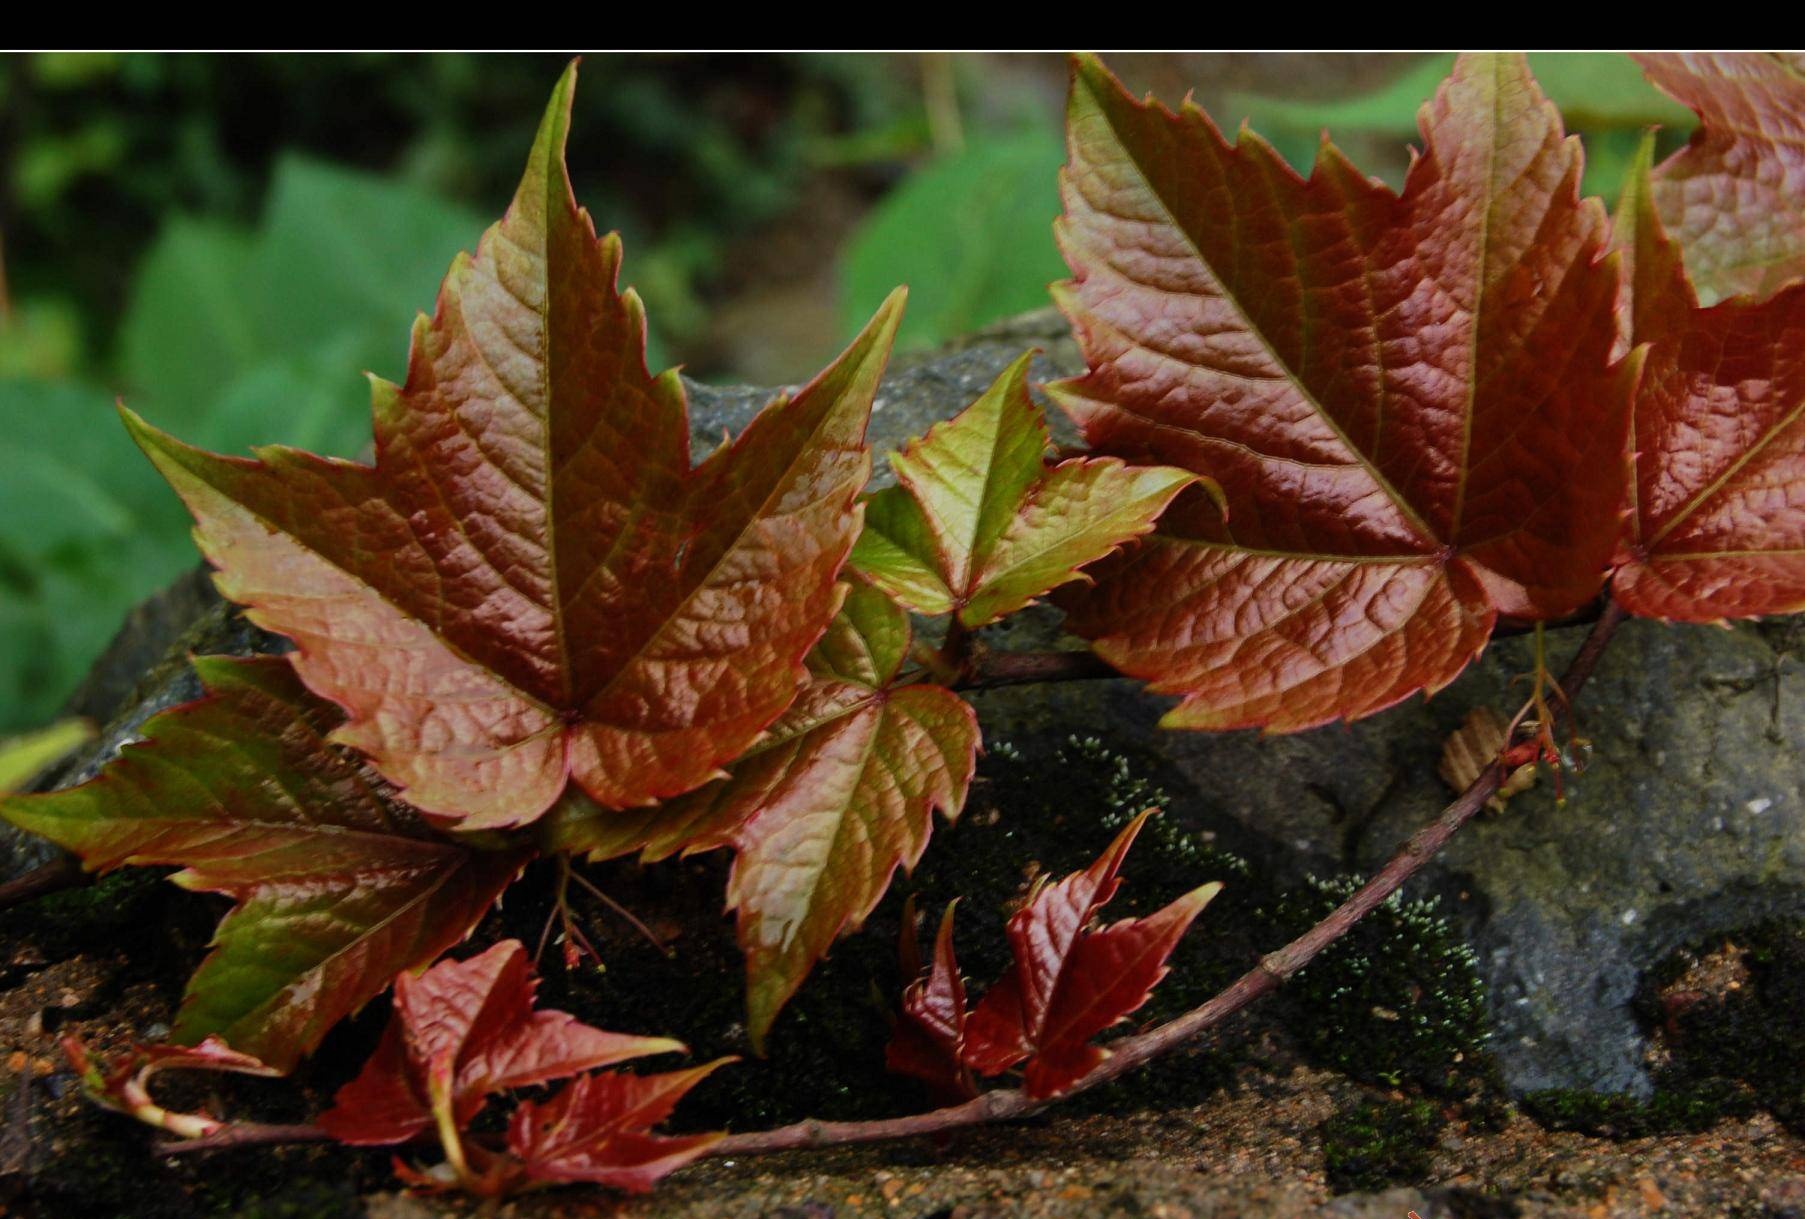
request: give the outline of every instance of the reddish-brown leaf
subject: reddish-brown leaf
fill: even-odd
[[[925,1083],[937,1100],[952,1103],[976,1095],[976,1088],[964,1059],[966,1020],[966,991],[954,951],[953,936],[955,902],[946,908],[936,937],[933,955],[925,973],[911,981],[904,992],[900,1015],[886,1049],[886,1067],[893,1073],[914,1077]],[[912,922],[905,927],[905,936],[914,936]]]
[[[448,273],[434,318],[416,323],[405,385],[374,383],[376,464],[369,467],[272,447],[250,462],[186,447],[128,414],[132,433],[189,506],[221,589],[260,625],[295,639],[301,679],[349,713],[336,739],[355,746],[420,809],[471,828],[523,825],[552,806],[572,781],[605,808],[640,806],[698,787],[749,746],[795,697],[804,658],[836,608],[835,578],[860,528],[855,499],[868,474],[865,422],[902,308],[897,294],[837,362],[789,400],[775,401],[733,442],[691,469],[684,389],[674,370],[654,378],[644,366],[645,323],[638,297],[618,290],[619,238],[597,239],[589,216],[575,204],[563,158],[575,65],[554,94],[509,213]]]
[[[1805,610],[1805,283],[1789,285],[1764,301],[1742,296],[1699,308],[1676,244],[1666,234],[1646,179],[1646,157],[1619,210],[1618,239],[1632,256],[1627,314],[1630,340],[1648,345],[1635,411],[1632,510],[1626,520],[1613,593],[1631,613],[1673,620],[1706,621]]]
[[[652,1134],[651,1128],[665,1119],[685,1093],[729,1059],[686,1070],[647,1076],[618,1073],[598,1073],[577,1078],[547,1102],[525,1102],[517,1109],[509,1126],[508,1149],[520,1161],[528,1178],[540,1181],[593,1183],[628,1192],[645,1192],[666,1175],[699,1157],[725,1136],[720,1132],[676,1136]]]
[[[143,743],[128,745],[96,780],[56,793],[0,798],[0,816],[75,853],[91,871],[107,871],[123,865],[180,867],[172,880],[185,888],[227,894],[237,903],[219,925],[212,951],[191,979],[172,1037],[191,1044],[217,1033],[236,1048],[286,1071],[336,1023],[386,988],[396,972],[425,965],[465,936],[519,871],[526,857],[520,850],[480,851],[435,833],[348,753],[326,740],[343,714],[302,687],[285,658],[199,658],[194,663],[208,696],[148,720]]]
[[[1091,867],[1041,889],[1009,922],[1008,934],[1014,961],[1002,978],[988,990],[965,1024],[964,1060],[969,1067],[983,1074],[997,1074],[1027,1059],[1023,1087],[1033,1097],[1049,1097],[1064,1091],[1107,1057],[1107,1049],[1089,1044],[1093,1037],[1139,1008],[1167,971],[1166,960],[1196,916],[1220,889],[1219,883],[1201,886],[1148,917],[1124,920],[1099,928],[1092,926],[1098,910],[1114,896],[1123,859],[1150,813],[1144,813],[1129,825]]]
[[[1651,195],[1658,214],[1681,248],[1696,290],[1711,301],[1742,293],[1764,294],[1805,273],[1805,55],[1760,53],[1641,54],[1636,57],[1654,84],[1699,114],[1701,123],[1687,146],[1656,169]]]
[[[603,857],[641,851],[649,858],[730,846],[737,852],[727,891],[747,960],[749,1029],[756,1047],[814,965],[846,929],[858,927],[882,898],[897,867],[913,868],[931,836],[935,809],[951,819],[963,808],[980,740],[976,717],[970,706],[942,686],[896,684],[910,641],[907,615],[875,587],[854,580],[838,616],[808,662],[812,677],[792,706],[723,780],[643,814],[606,814],[562,811],[549,832],[553,846]]]
[[[395,981],[395,1012],[377,1048],[358,1076],[338,1091],[334,1105],[318,1122],[337,1141],[362,1146],[405,1142],[432,1126],[441,1112],[454,1130],[466,1126],[493,1093],[537,1084],[639,1057],[684,1050],[682,1044],[668,1039],[628,1036],[591,1028],[564,1012],[532,1009],[536,984],[523,946],[510,939],[467,961],[443,961],[418,976],[403,973]]]
[[[1519,57],[1467,56],[1422,113],[1423,146],[1399,195],[1360,174],[1329,144],[1306,180],[1253,134],[1228,143],[1201,110],[1137,102],[1094,60],[1077,62],[1070,105],[1061,242],[1075,276],[1058,294],[1088,359],[1089,373],[1052,390],[1099,451],[1213,475],[1227,498],[1226,517],[1203,495],[1187,492],[1135,552],[1096,571],[1099,587],[1066,595],[1072,624],[1115,666],[1185,700],[1165,720],[1172,727],[1297,729],[1365,715],[1451,680],[1483,646],[1498,612],[1531,617],[1566,613],[1596,594],[1609,562],[1619,505],[1631,370],[1611,364],[1615,281],[1603,208],[1579,197],[1581,155]]]

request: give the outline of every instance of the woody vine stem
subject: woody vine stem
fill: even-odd
[[[1382,904],[1422,867],[1497,793],[1507,773],[1530,758],[1518,755],[1540,748],[1520,735],[1436,819],[1420,828],[1361,888],[1306,933],[1268,955],[1228,987],[1193,1010],[1146,1031],[1111,1043],[1109,1057],[1060,1096],[1035,1100],[1019,1089],[995,1089],[965,1103],[902,1118],[843,1122],[808,1120],[766,1131],[730,1135],[709,1149],[712,1157],[738,1157],[801,1149],[883,1142],[941,1133],[1027,1116],[1061,1100],[1107,1083],[1189,1042],[1275,990]],[[982,654],[969,649],[968,637],[959,633],[941,653],[941,660],[960,671],[957,688],[974,689],[1039,680],[1114,675],[1112,670],[1093,671],[1089,653]],[[1558,720],[1570,720],[1572,706],[1626,615],[1619,605],[1606,599],[1588,635],[1559,679]],[[325,1134],[314,1126],[235,1123],[205,1137],[165,1145],[166,1154],[324,1140]],[[1557,734],[1566,724],[1550,725]]]

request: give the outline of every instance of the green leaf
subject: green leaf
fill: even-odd
[[[284,658],[196,660],[208,696],[150,719],[144,743],[129,745],[95,780],[49,794],[0,798],[0,816],[77,854],[88,869],[103,872],[124,865],[181,867],[172,880],[185,888],[227,894],[237,903],[216,932],[213,950],[189,983],[172,1038],[188,1045],[216,1033],[237,1049],[286,1071],[334,1025],[383,990],[396,973],[424,965],[467,934],[525,862],[520,852],[482,852],[436,834],[348,754],[325,741],[343,713],[305,691]]]
[[[1065,153],[1055,130],[1036,128],[1004,137],[978,137],[961,153],[930,163],[885,197],[853,237],[843,259],[843,296],[848,329],[860,324],[898,282],[911,285],[911,307],[898,338],[901,344],[931,346],[1002,317],[1046,306],[1046,286],[1064,272],[1049,227],[1058,209],[1056,178]]]
[[[1583,127],[1619,127],[1635,129],[1658,124],[1688,129],[1697,122],[1691,112],[1650,85],[1634,61],[1622,53],[1532,53],[1528,57],[1531,72],[1571,126]],[[1254,125],[1343,131],[1362,130],[1409,136],[1416,135],[1419,110],[1452,71],[1456,57],[1452,54],[1429,55],[1378,89],[1327,101],[1304,101],[1246,93],[1232,96],[1226,109],[1231,113],[1245,112]]]
[[[288,350],[335,342],[350,329],[369,337],[383,356],[379,370],[400,367],[407,349],[399,337],[415,313],[430,306],[448,264],[484,228],[480,216],[407,184],[291,156],[278,163],[260,236],[248,262],[258,286],[259,322],[266,337],[281,336]]]
[[[900,485],[875,494],[868,505],[866,527],[852,557],[855,568],[910,608],[929,614],[955,612],[965,627],[979,628],[1019,609],[1059,585],[1082,578],[1080,569],[1151,529],[1158,515],[1187,485],[1206,481],[1184,470],[1159,466],[1131,467],[1116,459],[1070,459],[1047,469],[1043,460],[1051,441],[1042,414],[1027,393],[1031,351],[1014,362],[975,403],[890,458]]]
[[[157,417],[186,431],[204,425],[220,386],[247,372],[267,350],[249,295],[254,287],[248,272],[253,239],[225,226],[178,218],[162,232],[139,268],[130,303],[120,329],[120,362],[128,399],[152,405]]]

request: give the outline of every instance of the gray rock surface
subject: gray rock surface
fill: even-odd
[[[1792,659],[1805,635],[1777,625],[1720,630],[1637,622],[1626,626],[1581,702],[1581,730],[1592,742],[1592,762],[1559,803],[1547,781],[1467,829],[1415,885],[1443,895],[1477,948],[1499,1030],[1496,1048],[1512,1084],[1643,1091],[1642,1042],[1628,1005],[1641,973],[1681,943],[1777,914],[1805,912],[1805,671]],[[1092,734],[1150,743],[1184,779],[1171,813],[1204,830],[1233,824],[1254,834],[1281,875],[1369,870],[1451,797],[1435,773],[1442,742],[1473,706],[1514,707],[1511,679],[1529,668],[1529,644],[1503,641],[1450,690],[1353,726],[1284,737],[1160,733],[1153,727],[1164,704],[1124,680],[1002,690],[979,697],[988,733]],[[136,614],[79,697],[81,709],[109,724],[100,741],[57,776],[59,784],[85,777],[154,712],[195,693],[184,657],[194,652],[268,650],[277,644],[227,612],[195,577]],[[879,395],[872,431],[880,453],[965,405],[1028,344],[1045,349],[1038,375],[1072,369],[1076,355],[1057,317],[1039,313],[980,335],[944,353],[898,360]],[[692,388],[698,453],[743,424],[769,396],[765,390]],[[1039,610],[994,632],[997,645],[1044,646],[1057,637],[1057,616]],[[14,871],[40,858],[29,844],[15,843]],[[1561,654],[1577,645],[1580,631],[1549,636]]]

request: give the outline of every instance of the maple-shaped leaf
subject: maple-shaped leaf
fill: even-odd
[[[905,969],[905,974],[912,977],[903,995],[900,1015],[886,1049],[886,1066],[891,1072],[916,1078],[926,1084],[935,1098],[951,1104],[978,1094],[964,1060],[967,1013],[966,993],[953,945],[954,903],[945,910],[936,937],[933,955],[926,971]],[[913,937],[913,920],[905,919],[904,936]]]
[[[1088,374],[1048,389],[1100,452],[1191,469],[1221,483],[1227,514],[1201,495],[1182,499],[1133,553],[1095,568],[1097,588],[1066,592],[1071,626],[1114,666],[1184,700],[1163,721],[1170,727],[1298,729],[1369,714],[1450,681],[1483,648],[1497,613],[1539,618],[1569,612],[1597,594],[1616,534],[1633,362],[1613,366],[1615,274],[1602,205],[1580,199],[1581,153],[1517,56],[1467,56],[1421,113],[1423,145],[1397,195],[1325,144],[1307,180],[1250,132],[1229,143],[1200,109],[1137,102],[1094,60],[1077,61],[1070,100],[1061,243],[1076,278],[1055,290],[1087,358]]]
[[[1687,146],[1657,168],[1651,190],[1654,207],[1681,248],[1695,288],[1711,301],[1742,293],[1764,294],[1805,273],[1805,54],[1689,53],[1636,55],[1650,81],[1698,114],[1701,122]]]
[[[726,1136],[721,1133],[657,1135],[650,1129],[665,1119],[685,1093],[729,1059],[686,1070],[648,1076],[606,1072],[579,1077],[546,1102],[524,1102],[515,1112],[509,1126],[508,1145],[529,1179],[548,1182],[587,1182],[627,1192],[644,1192],[666,1175],[699,1157]]]
[[[1625,520],[1613,595],[1630,613],[1672,620],[1708,621],[1805,610],[1805,283],[1794,283],[1764,300],[1738,296],[1700,308],[1675,243],[1667,236],[1647,176],[1647,145],[1620,206],[1617,236],[1630,256],[1625,314],[1629,341],[1648,344],[1635,406],[1631,511]]]
[[[217,928],[212,950],[190,982],[171,1037],[192,1045],[215,1033],[239,1051],[287,1071],[337,1023],[384,989],[396,973],[428,963],[465,936],[524,865],[520,851],[482,851],[437,835],[346,752],[328,743],[343,714],[305,690],[284,657],[237,660],[213,657],[194,661],[207,696],[149,719],[143,743],[127,745],[98,777],[77,787],[52,793],[0,798],[0,816],[77,854],[89,870],[106,871],[123,865],[180,867],[172,879],[184,888],[227,894],[238,903]]]
[[[1044,460],[1051,441],[1043,416],[1028,394],[1027,378],[1034,351],[1017,358],[975,402],[890,457],[899,485],[876,493],[868,502],[864,530],[853,553],[852,565],[910,608],[928,615],[953,614],[968,628],[981,627],[1019,609],[1056,586],[1082,578],[1080,569],[1146,532],[1173,498],[1198,477],[1181,469],[1131,466],[1112,458],[1070,458],[1048,469]]]
[[[841,932],[860,926],[882,897],[897,867],[914,868],[930,839],[933,810],[955,818],[965,802],[980,736],[973,710],[945,687],[896,683],[910,644],[907,615],[877,588],[854,579],[840,612],[808,660],[811,676],[795,703],[724,779],[644,814],[590,812],[560,819],[549,845],[602,858],[641,851],[648,860],[729,846],[738,852],[728,884],[728,906],[737,913],[739,939],[747,957],[749,1030],[758,1047],[778,1013]]]
[[[716,776],[790,704],[801,676],[800,662],[835,612],[835,578],[860,528],[855,501],[869,470],[865,423],[902,309],[899,291],[834,365],[798,392],[767,407],[736,440],[691,469],[684,389],[674,370],[653,378],[644,367],[645,322],[638,297],[616,289],[622,247],[614,235],[600,239],[574,199],[563,159],[575,65],[556,89],[509,212],[446,277],[434,317],[415,324],[405,385],[374,382],[375,465],[370,467],[272,447],[245,461],[184,446],[127,413],[134,436],[187,504],[221,590],[261,626],[294,639],[301,680],[349,713],[335,739],[355,746],[422,811],[475,828],[526,824],[552,806],[572,781],[603,807],[628,808],[683,793]]]
[[[394,1013],[376,1049],[358,1076],[339,1090],[333,1107],[318,1122],[335,1140],[359,1146],[404,1143],[433,1125],[441,1107],[455,1129],[468,1125],[493,1093],[539,1084],[635,1058],[686,1050],[681,1043],[665,1038],[627,1036],[589,1027],[562,1011],[533,1009],[537,982],[522,944],[510,939],[464,961],[442,961],[418,976],[403,973],[395,979]]]
[[[1222,887],[1217,882],[1198,887],[1152,915],[1094,927],[1097,911],[1115,895],[1121,863],[1151,812],[1138,816],[1088,869],[1041,888],[1009,922],[1007,930],[1014,963],[986,993],[965,1024],[964,1063],[984,1075],[998,1074],[1027,1059],[1023,1086],[1030,1096],[1044,1099],[1066,1090],[1107,1057],[1107,1049],[1089,1044],[1093,1037],[1139,1008],[1168,971],[1166,960],[1194,919]]]

